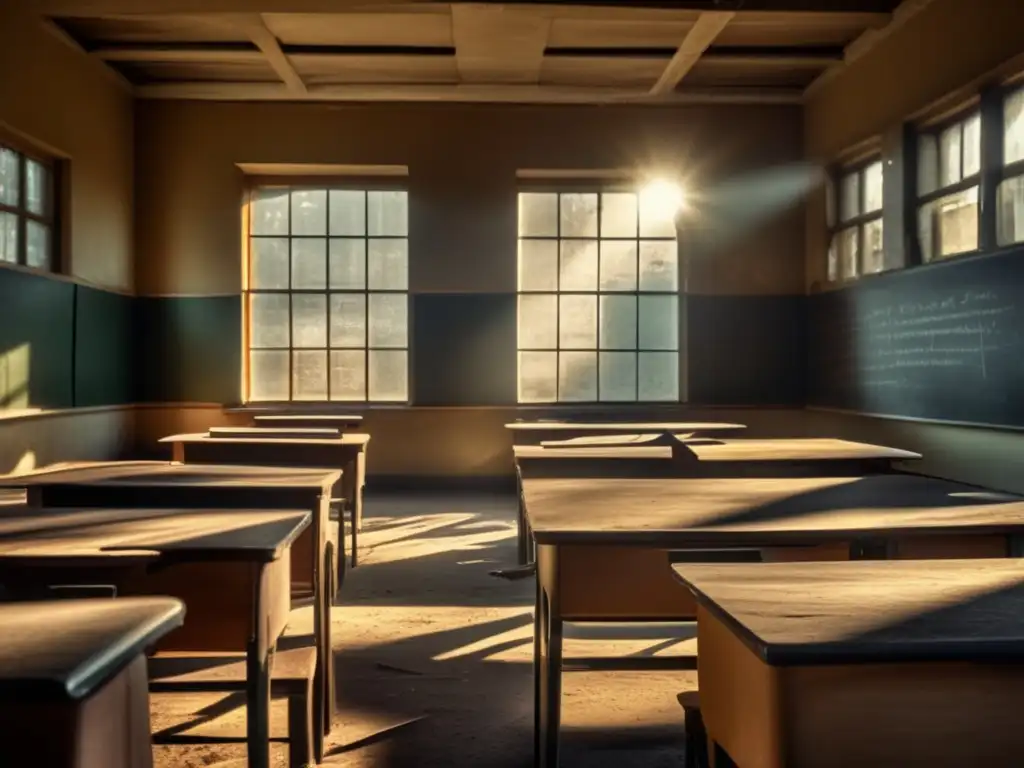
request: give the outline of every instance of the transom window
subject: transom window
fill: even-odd
[[[843,172],[837,191],[830,185],[830,194],[828,218],[833,231],[828,254],[828,279],[832,281],[855,279],[865,274],[881,272],[885,268],[883,245],[883,167],[879,159],[857,168]]]
[[[1024,87],[1018,87],[1005,96],[1003,112],[1003,179],[999,186],[997,196],[997,244],[1002,245],[1024,242]]]
[[[979,246],[979,185],[981,166],[981,114],[976,111],[938,129],[930,130],[919,135],[918,177],[917,181],[918,203],[918,225],[922,257],[925,262],[977,250]]]
[[[54,270],[53,245],[54,214],[52,166],[41,158],[32,157],[7,146],[0,145],[0,261],[45,270]]]
[[[395,189],[264,187],[250,193],[247,297],[248,315],[248,399],[252,401],[365,401],[402,402],[408,401],[408,259],[407,192]]]
[[[674,208],[670,213],[655,201],[633,191],[526,191],[519,193],[518,286],[518,400],[522,402],[678,401],[679,354],[678,259]]]

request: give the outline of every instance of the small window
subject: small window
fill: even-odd
[[[55,270],[54,246],[53,166],[40,158],[33,157],[0,144],[0,261],[47,271]]]
[[[1003,147],[1004,162],[1003,179],[998,188],[996,213],[997,225],[997,244],[1001,246],[1024,242],[1024,87],[1019,87],[1007,94],[1004,102]]]
[[[926,262],[978,250],[978,187],[981,165],[981,118],[979,112],[974,112],[936,130],[930,130],[919,135],[918,160],[918,224],[922,257]]]
[[[828,255],[827,272],[829,281],[852,280],[866,274],[884,271],[883,232],[882,214],[883,202],[883,166],[879,159],[862,166],[845,172],[840,176],[839,193],[840,222],[833,229]]]

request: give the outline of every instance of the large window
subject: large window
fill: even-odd
[[[518,396],[520,402],[671,401],[679,399],[679,320],[678,297],[679,271],[674,210],[633,191],[532,191],[519,194],[518,287]]]
[[[249,209],[248,334],[248,399],[254,401],[361,401],[405,402],[408,398],[408,272],[407,193],[403,190],[263,187],[252,191]]]
[[[919,135],[917,192],[919,205],[918,222],[922,259],[927,262],[977,250],[979,246],[979,183],[981,167],[981,119],[979,111],[934,130],[929,130]]]
[[[1003,245],[1024,242],[1024,87],[1019,87],[1006,95],[1003,108],[1003,180],[998,188],[997,221],[997,243]]]
[[[40,158],[30,156],[0,144],[0,261],[45,270],[54,270],[54,229],[53,170],[51,165]]]
[[[843,171],[837,191],[831,184],[828,216],[832,234],[828,255],[828,280],[833,281],[855,279],[865,274],[881,272],[884,268],[882,208],[883,204],[883,170],[881,160],[876,160],[860,167]]]

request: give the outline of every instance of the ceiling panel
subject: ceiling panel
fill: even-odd
[[[248,42],[249,38],[238,28],[201,17],[175,16],[145,16],[105,18],[60,18],[58,24],[87,48],[102,42],[137,43],[193,43]]]
[[[133,82],[138,84],[174,82],[178,81],[191,82],[266,82],[279,83],[280,79],[268,64],[255,62],[249,63],[234,62],[228,63],[184,62],[127,62],[118,64],[118,68]]]
[[[552,21],[548,41],[548,48],[667,48],[677,48],[693,24],[689,22],[606,20],[592,20],[557,18]]]
[[[541,73],[541,82],[547,84],[605,86],[640,86],[646,88],[652,86],[664,70],[669,58],[639,57],[603,57],[547,56],[543,63]]]
[[[455,56],[313,54],[294,54],[289,57],[299,74],[308,85],[363,83],[455,83],[459,80]]]
[[[286,45],[381,46],[449,47],[453,45],[451,16],[447,4],[415,13],[403,12],[312,14],[264,14],[264,19],[269,29]]]
[[[681,87],[734,87],[741,86],[754,88],[759,86],[772,87],[806,87],[821,73],[822,69],[803,66],[756,64],[736,64],[702,59],[696,63],[681,83]]]
[[[855,39],[868,28],[861,22],[844,21],[840,19],[832,21],[819,19],[805,22],[777,22],[745,19],[741,16],[732,21],[715,40],[715,46],[778,46],[782,47],[805,46],[844,46]]]

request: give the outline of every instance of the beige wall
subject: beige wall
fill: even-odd
[[[737,173],[797,161],[802,150],[799,109],[790,107],[672,108],[386,105],[261,104],[139,101],[136,107],[137,163],[136,270],[140,295],[233,293],[239,291],[241,242],[239,209],[244,181],[236,163],[398,164],[410,167],[410,289],[414,292],[510,292],[515,290],[517,168],[609,169],[634,167],[683,170],[696,190]],[[802,220],[797,203],[768,238],[753,233],[695,271],[693,290],[715,293],[789,293],[802,291]]]
[[[113,408],[77,409],[53,413],[14,417],[0,417],[0,473],[23,472],[52,463],[77,460],[102,460],[123,457],[134,448],[135,414],[130,406]]]
[[[23,8],[28,3],[12,0],[0,3],[0,81],[0,125],[70,159],[70,216],[65,226],[70,229],[70,262],[73,275],[100,286],[131,290],[133,286],[132,220],[133,212],[133,132],[132,97],[103,72],[100,64],[77,52],[42,28]]]

